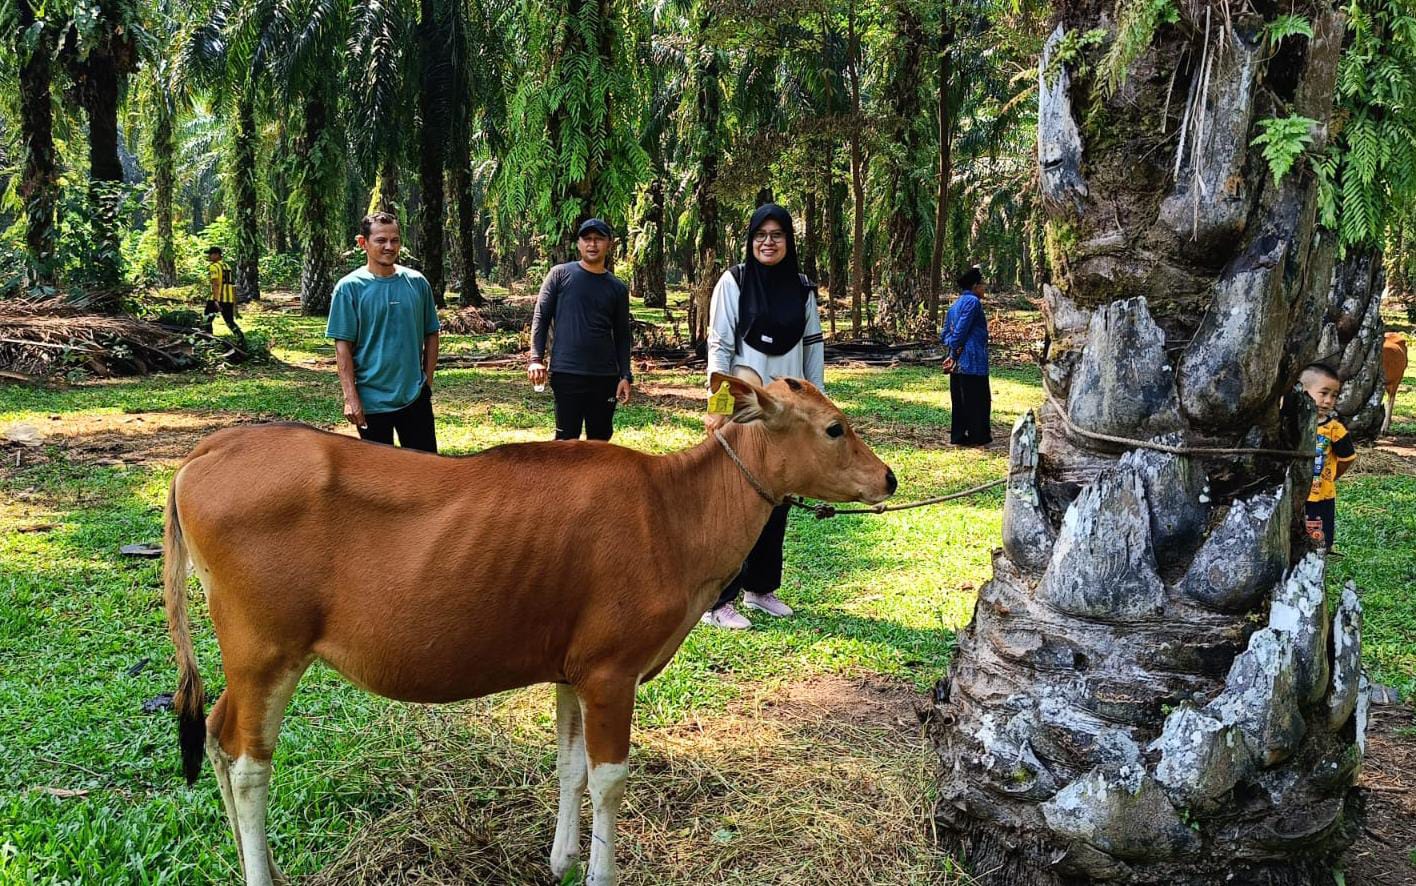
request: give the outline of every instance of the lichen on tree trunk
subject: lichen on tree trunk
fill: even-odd
[[[1289,38],[1270,52],[1261,15],[1233,7],[1187,5],[1179,23],[1161,26],[1113,95],[1102,93],[1098,65],[1048,64],[1069,33],[1113,26],[1110,5],[1066,1],[1041,63],[1038,155],[1058,284],[1045,287],[1047,404],[1021,418],[1013,433],[1002,543],[948,677],[937,686],[931,728],[941,762],[936,818],[943,840],[983,883],[1041,886],[1087,882],[1325,884],[1355,830],[1355,780],[1361,757],[1360,603],[1350,587],[1333,615],[1324,601],[1324,556],[1307,548],[1299,519],[1312,461],[1255,455],[1199,457],[1099,441],[1071,430],[1192,447],[1243,447],[1312,452],[1315,412],[1305,395],[1288,396],[1299,371],[1316,353],[1331,292],[1334,243],[1316,231],[1314,177],[1301,163],[1276,183],[1253,140],[1259,119],[1296,114],[1318,121],[1313,147],[1320,149],[1330,115],[1343,26],[1334,6],[1306,6],[1314,36]]]

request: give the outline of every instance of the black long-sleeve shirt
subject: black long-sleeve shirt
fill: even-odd
[[[550,368],[554,372],[583,375],[614,376],[632,381],[630,320],[628,287],[610,272],[597,274],[586,270],[577,262],[569,262],[552,267],[540,290],[531,326],[531,359],[543,361],[549,330],[554,326],[555,339]]]

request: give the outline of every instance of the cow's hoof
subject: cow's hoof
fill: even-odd
[[[580,860],[578,853],[569,853],[562,856],[557,856],[553,855],[550,862],[551,870],[557,882],[561,881],[567,873],[579,866]]]

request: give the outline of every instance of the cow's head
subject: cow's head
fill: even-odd
[[[893,495],[898,485],[893,473],[856,434],[846,416],[812,383],[794,378],[779,379],[764,388],[741,378],[714,372],[710,383],[715,391],[725,381],[736,402],[732,422],[760,428],[763,459],[779,493],[791,493],[833,502],[857,501],[875,504]]]

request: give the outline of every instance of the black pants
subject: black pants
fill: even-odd
[[[404,448],[436,453],[437,447],[430,387],[425,384],[418,398],[412,403],[402,409],[391,412],[365,415],[366,427],[358,429],[360,437],[365,440],[393,445],[396,430],[399,444]]]
[[[952,409],[951,431],[950,438],[952,443],[966,446],[983,445],[991,442],[990,414],[991,410],[991,395],[988,376],[968,375],[955,373],[950,376],[950,390]]]
[[[1331,550],[1334,544],[1335,532],[1335,498],[1318,501],[1309,501],[1304,504],[1307,518],[1321,520],[1323,533],[1323,545],[1325,549]]]
[[[244,341],[244,334],[236,323],[234,314],[235,304],[230,302],[218,302],[208,299],[205,308],[205,330],[208,334],[212,333],[212,326],[214,318],[219,313],[230,329],[240,340]]]
[[[737,576],[727,585],[712,608],[716,609],[734,600],[740,591],[745,590],[760,594],[774,593],[781,586],[784,538],[791,506],[787,503],[776,507]]]
[[[556,428],[555,440],[579,439],[583,428],[587,439],[609,441],[613,433],[613,418],[616,406],[615,395],[619,379],[614,376],[597,376],[562,373],[551,373],[549,381],[554,395]]]

